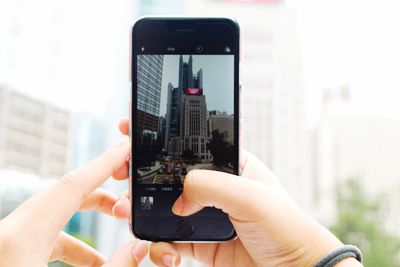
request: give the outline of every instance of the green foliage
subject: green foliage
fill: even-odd
[[[93,247],[95,247],[95,242],[94,238],[91,237],[86,235],[77,234],[73,234],[74,237],[84,242],[90,246]]]
[[[71,265],[58,261],[53,261],[55,262],[51,262],[47,265],[50,267],[72,267]]]
[[[394,236],[390,234],[384,229],[381,211],[381,207],[383,203],[383,199],[372,199],[367,196],[356,179],[350,179],[337,190],[338,221],[331,229],[334,234],[345,244],[355,244],[362,250],[364,257],[364,262],[365,266],[370,266],[389,267],[400,266],[399,254],[400,250],[400,238]]]

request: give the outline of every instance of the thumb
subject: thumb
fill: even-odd
[[[137,267],[142,260],[146,255],[148,251],[147,245],[145,241],[133,241],[123,246],[116,251],[111,257],[102,267],[116,267],[114,266],[123,267]]]
[[[222,172],[203,170],[193,170],[188,173],[185,179],[183,191],[181,195],[176,201],[172,209],[175,214],[182,216],[187,216],[199,211],[205,207],[214,207],[221,209],[233,219],[244,221],[252,221],[265,218],[266,209],[270,209],[277,197],[272,190],[272,188],[265,186],[256,181],[242,177]]]

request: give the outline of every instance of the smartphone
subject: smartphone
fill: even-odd
[[[211,242],[226,241],[234,238],[236,234],[227,214],[217,208],[206,208],[197,213],[187,217],[175,216],[171,210],[173,204],[182,191],[186,174],[195,169],[206,169],[226,172],[238,175],[239,151],[239,26],[234,20],[226,18],[187,18],[145,17],[137,21],[132,28],[131,64],[131,140],[132,145],[130,190],[132,203],[132,214],[130,222],[131,231],[138,238],[152,241]]]

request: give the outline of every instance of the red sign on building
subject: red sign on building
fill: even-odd
[[[184,91],[185,94],[188,95],[196,95],[198,96],[202,95],[203,91],[201,88],[185,88]]]

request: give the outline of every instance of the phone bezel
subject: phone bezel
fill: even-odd
[[[202,54],[213,55],[221,55],[221,49],[217,48],[219,43],[224,45],[229,44],[233,51],[234,59],[234,130],[235,152],[237,156],[234,164],[235,170],[235,174],[239,176],[239,157],[240,149],[239,126],[240,122],[239,79],[239,68],[240,54],[239,50],[240,40],[239,26],[235,20],[228,18],[205,18],[183,17],[144,17],[136,21],[132,29],[131,54],[131,101],[130,116],[132,122],[137,116],[137,67],[135,60],[138,54],[197,54],[193,49],[196,43],[204,43],[200,40],[207,40],[209,43],[209,49],[205,49]],[[227,241],[235,238],[236,234],[231,224],[228,235],[220,236],[216,235],[199,238],[188,238],[184,240],[180,238],[164,236],[155,236],[141,229],[137,229],[135,222],[135,206],[133,202],[135,200],[137,179],[136,178],[137,172],[132,171],[136,163],[135,151],[136,143],[132,140],[136,140],[134,122],[131,125],[132,155],[130,159],[130,179],[129,188],[132,201],[131,210],[130,228],[132,233],[138,238],[152,241],[197,242],[216,242]],[[231,32],[218,32],[214,27],[219,24],[229,25]],[[168,42],[180,47],[174,52],[165,50]],[[138,53],[140,46],[145,45],[147,52]],[[176,31],[173,29],[196,29],[193,31]],[[221,216],[221,222],[228,220],[228,216],[225,217]],[[164,25],[162,30],[156,28]],[[230,38],[228,43],[225,37]],[[149,230],[152,226],[148,226]]]

